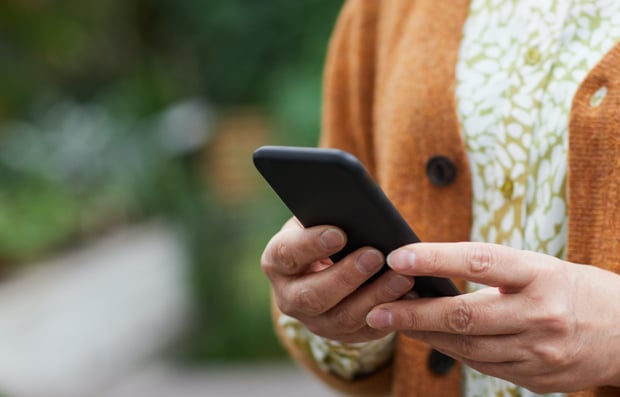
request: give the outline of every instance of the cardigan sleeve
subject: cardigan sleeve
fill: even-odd
[[[335,147],[354,153],[373,173],[372,144],[372,112],[374,77],[374,47],[378,5],[381,0],[347,0],[342,9],[332,35],[328,49],[324,75],[323,96],[323,111],[321,141],[321,147]],[[334,389],[349,395],[366,396],[381,396],[390,394],[392,380],[392,363],[374,373],[359,379],[347,380],[321,369],[311,356],[309,352],[289,338],[278,320],[282,315],[274,303],[273,308],[273,319],[278,336],[284,346],[296,361]]]

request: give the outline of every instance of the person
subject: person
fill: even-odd
[[[321,145],[343,149],[359,157],[424,242],[401,247],[385,257],[373,247],[363,247],[335,264],[326,259],[342,247],[347,235],[333,224],[304,228],[291,218],[266,246],[260,263],[272,285],[276,331],[292,356],[324,381],[344,393],[362,395],[429,396],[510,396],[552,393],[599,397],[620,395],[620,195],[620,2],[601,0],[346,0],[329,45],[324,82],[324,107]],[[416,276],[452,277],[464,293],[455,297],[417,298],[410,293]],[[363,283],[386,263],[392,268],[370,284]]]

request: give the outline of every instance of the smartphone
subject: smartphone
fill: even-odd
[[[305,227],[321,225],[332,225],[340,227],[347,234],[347,245],[340,251],[330,257],[335,263],[357,249],[366,246],[374,247],[386,255],[395,249],[407,244],[420,242],[418,237],[358,159],[350,153],[336,149],[278,146],[262,146],[253,153],[253,160],[256,168],[283,202]],[[413,290],[421,297],[454,296],[460,293],[454,284],[447,278],[425,276],[416,278]],[[382,271],[388,270],[387,264]]]

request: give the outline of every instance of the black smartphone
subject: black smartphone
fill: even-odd
[[[334,149],[280,146],[262,146],[253,153],[253,160],[256,168],[283,202],[305,227],[320,225],[332,225],[340,227],[347,235],[347,245],[330,259],[336,262],[355,250],[365,246],[375,247],[386,255],[395,249],[407,244],[419,242],[420,240],[392,203],[356,157],[345,151]],[[421,297],[453,296],[461,293],[449,279],[425,276],[416,278],[413,290]]]

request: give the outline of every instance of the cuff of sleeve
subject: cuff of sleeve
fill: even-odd
[[[380,339],[366,342],[354,343],[343,343],[318,336],[309,331],[302,323],[292,317],[281,314],[278,319],[278,326],[283,330],[286,337],[309,356],[322,371],[331,373],[347,381],[361,379],[373,374],[386,367],[391,361],[393,355],[395,342],[395,333]]]

